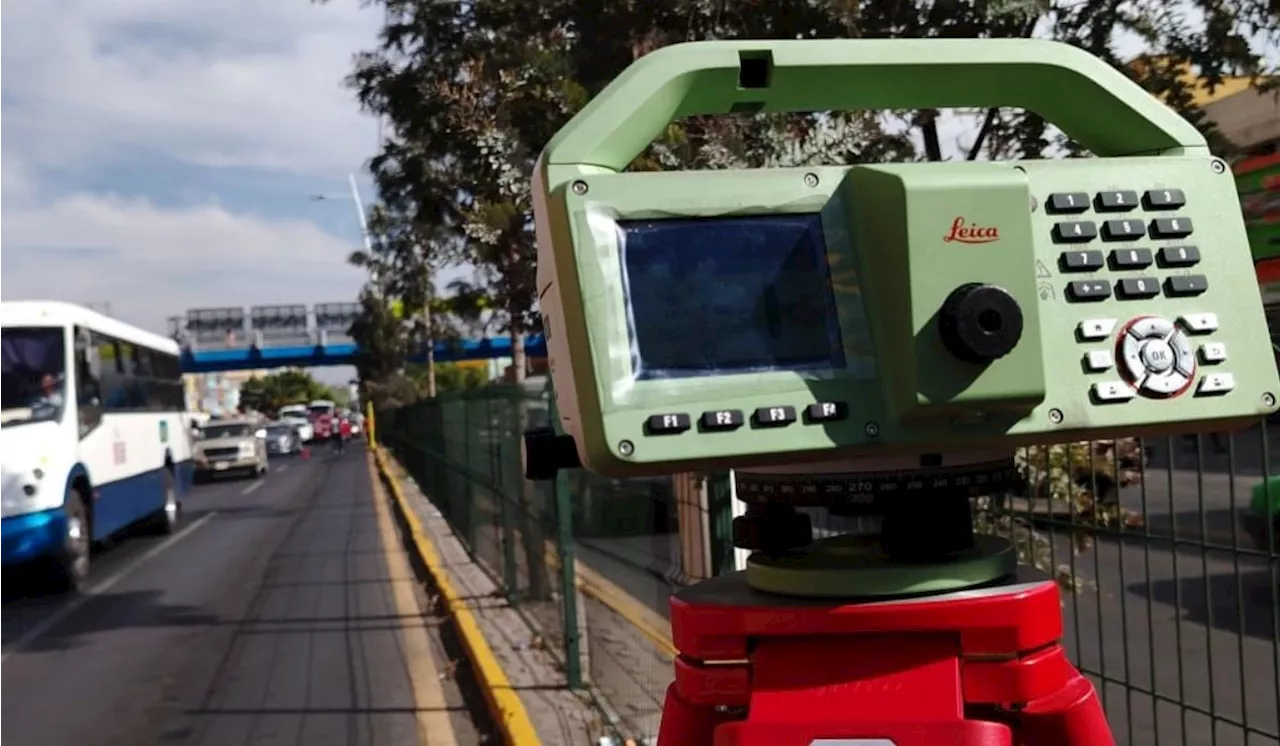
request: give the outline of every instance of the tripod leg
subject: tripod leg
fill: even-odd
[[[667,688],[658,735],[658,743],[664,746],[712,746],[715,728],[720,721],[712,708],[693,704],[683,698],[677,690],[677,686],[674,682]]]
[[[1114,746],[1115,742],[1097,693],[1091,682],[1078,673],[1054,694],[1027,703],[1019,715],[1021,742],[1033,746]]]

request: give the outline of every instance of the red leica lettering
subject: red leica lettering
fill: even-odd
[[[964,217],[956,217],[950,227],[949,233],[943,238],[943,242],[957,242],[967,244],[981,244],[993,242],[999,240],[999,229],[993,226],[989,227],[981,227],[974,223],[967,223]]]

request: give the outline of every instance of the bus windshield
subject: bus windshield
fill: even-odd
[[[5,327],[0,335],[0,362],[2,366],[0,377],[0,423],[7,426],[60,419],[64,408],[66,378],[65,329],[57,327]]]
[[[312,416],[315,417],[330,415],[334,413],[335,407],[333,404],[318,404],[314,403],[309,406],[309,410]]]

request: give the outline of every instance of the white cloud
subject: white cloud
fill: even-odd
[[[376,147],[376,124],[359,112],[352,93],[341,82],[350,69],[352,53],[373,45],[381,18],[348,0],[317,6],[306,0],[44,0],[6,6],[3,31],[5,158],[17,157],[32,165],[60,167],[98,160],[122,145],[156,148],[189,163],[245,166],[309,173],[357,169]]]
[[[316,5],[306,0],[46,0],[6,5],[3,29],[4,92],[2,290],[5,298],[43,298],[110,303],[114,315],[154,330],[164,330],[166,318],[193,307],[354,300],[363,277],[344,260],[356,242],[331,235],[307,220],[240,215],[217,205],[207,184],[181,184],[202,206],[164,210],[148,199],[98,192],[54,193],[50,174],[64,180],[101,167],[120,169],[119,154],[147,150],[188,165],[249,167],[267,174],[303,175],[329,184],[358,169],[376,148],[376,122],[360,113],[352,92],[341,84],[355,52],[373,45],[381,19],[352,0]],[[145,193],[158,189],[139,164],[118,180]]]
[[[164,332],[167,318],[194,307],[354,300],[362,279],[360,271],[345,264],[345,257],[354,247],[307,222],[295,220],[267,221],[236,215],[214,205],[181,210],[161,210],[145,201],[106,196],[75,195],[46,204],[30,204],[13,210],[6,201],[3,228],[2,294],[5,299],[53,299],[81,303],[110,302],[113,315],[140,326]]]

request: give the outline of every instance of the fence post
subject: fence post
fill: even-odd
[[[518,385],[504,392],[515,396],[505,396],[509,406],[515,407],[507,421],[516,433],[515,438],[504,438],[503,460],[498,480],[500,491],[497,497],[500,502],[498,513],[501,524],[501,540],[503,555],[503,578],[507,591],[507,598],[510,603],[518,603],[520,593],[516,552],[516,524],[520,522],[518,493],[523,487],[523,475],[520,471],[520,439],[522,435],[519,431],[521,401]],[[508,491],[510,468],[514,461],[517,469],[517,478],[514,482],[514,489]],[[511,448],[513,441],[516,447]]]
[[[473,439],[472,434],[477,431],[472,426],[470,418],[472,409],[470,405],[471,397],[464,395],[462,399],[463,403],[462,415],[463,435],[463,446],[462,463],[464,467],[464,487],[459,496],[463,502],[458,510],[459,516],[455,530],[475,546],[473,527],[475,512],[475,486],[473,476],[472,456],[473,450]]]
[[[568,475],[561,469],[554,480],[554,494],[557,536],[556,544],[561,577],[561,587],[565,666],[568,688],[577,690],[582,687],[582,677],[580,651],[580,635],[577,602],[576,571],[573,530],[573,508],[569,485]],[[548,422],[557,432],[561,432],[554,387],[548,378],[547,391]]]
[[[707,518],[710,547],[711,575],[716,576],[734,571],[734,552],[732,526],[733,514],[731,479],[731,472],[725,471],[706,474],[706,483],[708,514]]]

